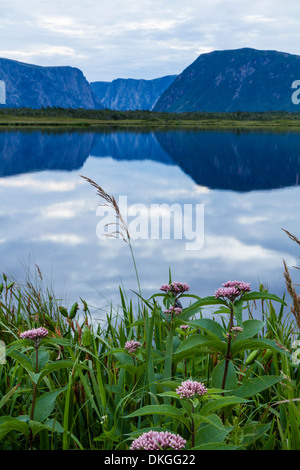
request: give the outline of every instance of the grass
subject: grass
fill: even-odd
[[[299,340],[299,318],[294,291],[296,287],[286,265],[284,281],[293,305],[289,307],[285,298],[280,298],[265,290],[262,284],[256,291],[242,292],[232,301],[225,297],[217,298],[211,292],[203,299],[181,287],[178,292],[172,289],[171,271],[169,275],[169,287],[164,290],[159,289],[148,299],[144,299],[141,292],[136,294],[136,302],[126,300],[126,293],[119,287],[120,303],[118,309],[108,310],[102,322],[94,319],[85,301],[81,298],[70,308],[66,308],[45,285],[39,267],[33,279],[26,278],[21,286],[3,274],[0,280],[0,338],[6,353],[6,359],[0,367],[0,450],[128,450],[136,438],[150,430],[165,431],[180,435],[186,442],[185,449],[190,450],[300,450],[300,389],[299,366],[293,355],[295,340]],[[176,391],[181,384],[188,380],[200,382],[208,391],[202,395],[180,398]],[[28,339],[20,339],[20,332],[41,327],[47,328],[49,334],[39,342]],[[99,196],[117,211],[115,200],[91,180],[87,180],[97,191]],[[170,307],[179,305],[182,298],[190,303],[176,316]],[[126,345],[127,341],[136,341],[139,345],[134,353],[127,352]],[[210,318],[203,317],[202,310],[209,305],[214,311]],[[125,227],[125,238],[131,249],[130,236]],[[242,332],[232,332],[231,325],[241,328]]]
[[[43,128],[62,127],[96,128],[106,126],[127,127],[174,128],[207,129],[221,128],[228,129],[273,129],[282,130],[286,129],[298,131],[300,127],[300,113],[276,112],[249,112],[215,113],[198,112],[194,113],[162,113],[147,111],[127,111],[68,109],[54,108],[40,109],[22,108],[18,109],[0,108],[0,127],[4,128],[17,127]]]

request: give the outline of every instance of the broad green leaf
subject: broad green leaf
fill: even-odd
[[[225,427],[222,422],[220,418],[216,415],[211,415],[210,418],[213,423],[208,423],[204,425],[200,426],[196,434],[196,438],[195,439],[196,445],[201,445],[205,444],[210,443],[224,442],[225,438],[232,429],[232,427],[227,426]]]
[[[259,376],[252,378],[248,379],[239,387],[231,392],[236,396],[244,398],[250,397],[270,387],[279,382],[283,378],[280,376]]]
[[[237,339],[232,345],[231,350],[232,357],[240,351],[258,349],[270,349],[276,352],[283,354],[283,353],[287,354],[287,352],[283,349],[276,345],[275,341],[267,339],[259,338],[257,339],[251,339],[241,340]]]
[[[126,418],[130,418],[148,415],[159,415],[171,417],[178,420],[183,422],[188,428],[190,424],[188,419],[184,415],[184,411],[180,410],[175,407],[171,405],[147,405],[132,413],[123,417]]]
[[[64,431],[61,425],[53,419],[51,419],[44,423],[39,422],[35,421],[30,421],[29,425],[34,437],[40,432],[44,430],[46,430],[50,432],[54,432],[63,433]]]
[[[247,402],[249,401],[243,398],[233,396],[229,396],[227,397],[221,397],[207,403],[200,409],[199,413],[204,416],[208,416],[210,414],[227,406],[229,406]]]
[[[189,309],[201,307],[211,305],[221,304],[227,306],[227,304],[223,299],[214,297],[215,296],[206,296],[208,297],[201,298],[196,302],[192,304],[189,308]]]
[[[52,430],[59,433],[63,433],[64,431],[64,430],[61,424],[55,419],[48,419],[44,424],[44,426],[48,428],[48,429],[52,431]]]
[[[225,364],[225,360],[223,360],[213,369],[212,376],[212,387],[221,389],[224,374]],[[228,370],[225,385],[225,390],[231,390],[236,388],[237,386],[237,381],[236,372],[233,364],[232,361],[229,361],[228,366]]]
[[[243,332],[239,333],[238,334],[237,339],[239,340],[243,340],[251,338],[260,332],[265,324],[264,322],[256,319],[250,319],[252,320],[247,320],[243,322]]]
[[[219,352],[224,355],[226,351],[226,346],[225,342],[222,342],[218,339],[211,339],[210,337],[202,335],[193,335],[184,340],[178,348],[174,354],[174,358],[177,360],[181,360],[181,359],[189,356],[190,355],[194,355],[201,350],[209,348]]]
[[[207,318],[202,318],[200,319],[194,320],[188,323],[189,325],[194,327],[199,328],[204,331],[210,336],[215,339],[220,339],[218,340],[224,341],[225,336],[226,332],[219,323],[211,319]]]
[[[17,361],[29,372],[29,371],[34,372],[31,361],[26,355],[20,352],[15,350],[10,350],[12,351],[6,351],[6,355],[11,357]]]
[[[33,383],[36,384],[38,383],[41,377],[42,373],[43,372],[36,373],[29,371],[29,375]]]
[[[48,362],[50,357],[49,353],[46,349],[42,348],[39,348],[38,353],[38,372],[42,370]],[[33,370],[34,372],[36,369],[36,353],[37,352],[33,351],[30,357],[31,362]]]
[[[245,301],[258,300],[273,300],[283,304],[284,305],[286,305],[285,301],[276,295],[266,292],[251,292],[243,295],[242,299],[245,303]]]
[[[213,414],[206,416],[202,415],[198,413],[194,413],[193,416],[195,425],[195,429],[197,429],[200,425],[201,424],[208,424],[219,430],[223,430],[223,425],[221,421],[217,415]]]
[[[49,374],[50,373],[58,370],[64,368],[73,368],[74,366],[74,362],[70,360],[59,360],[61,361],[57,361],[50,363],[47,364],[41,373],[41,377],[45,377],[44,376]],[[76,367],[84,367],[81,365],[77,364]]]
[[[28,423],[25,422],[9,416],[5,416],[0,418],[0,440],[4,438],[9,432],[14,431],[20,432],[26,436],[28,436],[29,431],[29,427]]]
[[[34,413],[34,421],[42,422],[43,421],[48,417],[53,410],[55,405],[55,401],[58,395],[63,392],[67,390],[67,386],[63,387],[54,391],[45,393],[41,397],[37,399],[35,406]]]

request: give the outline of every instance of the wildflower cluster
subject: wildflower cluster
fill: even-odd
[[[245,292],[249,292],[251,291],[250,286],[250,284],[242,281],[229,281],[221,285],[224,286],[219,288],[215,291],[215,297],[218,298],[228,299],[229,301],[233,302],[237,299],[241,297]]]
[[[181,314],[182,312],[182,308],[178,307],[175,307],[171,306],[166,310],[163,312],[166,314],[172,314],[177,316]]]
[[[184,325],[180,325],[180,329],[184,330],[185,332],[189,327],[189,325],[186,325],[182,324]]]
[[[137,341],[133,340],[126,342],[124,347],[130,354],[134,354],[139,347],[141,347],[141,343]]]
[[[232,334],[233,333],[234,333],[234,337],[236,338],[237,334],[243,332],[243,328],[242,328],[238,326],[235,326],[231,328],[229,333],[226,334],[226,338],[229,338]]]
[[[180,386],[176,389],[176,393],[181,397],[179,398],[190,398],[196,395],[202,396],[203,395],[207,392],[207,390],[203,384],[201,382],[193,381],[189,379],[189,380],[182,382]]]
[[[173,282],[170,284],[165,284],[161,286],[160,290],[164,291],[165,292],[173,294],[171,295],[176,295],[184,293],[184,292],[189,291],[190,287],[188,284],[179,282]]]
[[[175,435],[167,431],[163,432],[153,431],[148,432],[144,433],[136,439],[133,442],[130,448],[132,450],[163,450],[170,449],[179,450],[185,448],[186,440],[182,438],[179,434]]]
[[[36,345],[39,345],[40,340],[48,335],[48,331],[47,329],[43,327],[38,327],[40,328],[28,330],[24,332],[19,335],[21,339],[29,339],[34,341]]]

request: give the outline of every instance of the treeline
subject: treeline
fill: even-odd
[[[124,111],[105,109],[100,110],[77,108],[77,109],[53,107],[41,108],[37,109],[31,108],[10,108],[0,107],[0,116],[8,116],[38,118],[70,118],[102,120],[129,120],[162,121],[173,121],[188,120],[195,121],[212,120],[224,121],[228,120],[249,121],[266,121],[282,119],[295,120],[299,120],[300,116],[300,112],[291,112],[283,111],[249,112],[240,111],[232,112],[204,112],[200,111],[196,112],[171,113],[165,112],[157,112],[146,110],[136,110]]]

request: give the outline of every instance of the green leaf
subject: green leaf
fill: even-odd
[[[242,385],[232,392],[236,396],[244,398],[250,397],[270,387],[279,382],[283,378],[280,376],[258,376],[258,377],[247,379]]]
[[[189,308],[191,309],[193,308],[197,308],[209,305],[213,305],[220,304],[228,306],[227,305],[227,304],[223,299],[214,297],[215,296],[206,296],[208,297],[201,298],[196,302],[192,304]]]
[[[180,410],[175,407],[171,405],[148,405],[128,415],[124,416],[125,419],[130,418],[148,415],[157,415],[168,416],[177,419],[185,424],[189,429],[189,421],[184,415],[184,411]]]
[[[48,362],[50,358],[49,352],[45,349],[43,348],[39,348],[38,353],[38,372],[42,370]],[[36,353],[37,352],[33,351],[30,357],[31,362],[33,370],[34,372],[36,369]]]
[[[74,362],[70,360],[62,360],[58,361],[52,362],[46,365],[41,374],[42,377],[49,374],[50,373],[58,370],[64,368],[73,368],[74,366]],[[81,365],[77,365],[77,367],[81,367]]]
[[[0,409],[1,409],[13,394],[16,393],[17,389],[18,389],[19,385],[17,385],[11,389],[8,393],[1,398],[0,403]],[[21,389],[19,393],[23,393],[23,391]]]
[[[45,423],[43,423],[35,421],[30,421],[29,425],[34,437],[40,432],[44,430],[51,431],[49,432],[54,432],[63,433],[64,431],[61,425],[53,419],[52,419],[50,420],[49,420]]]
[[[221,397],[212,401],[211,401],[206,404],[200,409],[199,413],[204,416],[207,416],[212,413],[223,408],[224,407],[248,402],[248,400],[238,397],[230,396],[228,397]]]
[[[207,318],[202,318],[200,319],[194,320],[188,323],[191,326],[199,328],[207,333],[210,337],[224,341],[224,339],[226,332],[219,323],[211,319]]]
[[[212,376],[212,387],[221,389],[224,374],[225,364],[225,360],[223,360],[213,369]],[[236,372],[233,364],[232,361],[229,361],[228,366],[228,370],[225,385],[225,390],[231,390],[236,388],[237,386],[237,381]]]
[[[215,443],[224,442],[225,438],[232,429],[232,427],[227,426],[225,427],[222,422],[220,418],[216,415],[211,415],[210,418],[212,422],[204,425],[200,426],[196,434],[196,438],[195,439],[196,445],[201,445],[211,443]]]
[[[256,440],[262,436],[269,431],[271,424],[272,423],[263,424],[253,423],[249,425],[246,425],[243,429],[243,435],[242,442],[243,446],[247,446],[250,445]]]
[[[263,321],[262,321],[254,319],[250,320],[247,320],[243,322],[243,332],[239,333],[238,334],[238,340],[243,340],[251,338],[260,332],[265,324]]]
[[[276,352],[288,354],[285,350],[276,345],[275,341],[267,339],[259,338],[255,339],[251,339],[241,340],[237,339],[232,345],[231,350],[232,357],[240,351],[258,349],[270,349]]]
[[[207,450],[211,451],[212,450],[228,450],[228,451],[232,450],[236,450],[241,449],[241,446],[228,444],[220,442],[210,442],[212,443],[201,444],[191,449],[194,450]]]
[[[32,366],[32,364],[29,358],[24,354],[18,351],[14,350],[10,351],[8,351],[7,350],[6,355],[11,357],[17,361],[29,372],[29,371],[33,372],[34,370]]]
[[[14,418],[9,416],[5,416],[0,418],[0,440],[4,438],[9,432],[14,431],[20,432],[26,436],[28,436],[29,432],[29,426],[27,422],[21,421],[17,418]]]
[[[242,299],[243,301],[260,300],[273,300],[283,304],[284,305],[286,305],[285,301],[276,295],[266,292],[251,292],[243,295]]]
[[[233,310],[238,326],[243,327],[243,321],[242,317],[243,309],[243,299],[241,299],[233,304]]]
[[[36,402],[34,412],[34,421],[41,422],[45,420],[50,414],[53,410],[55,405],[55,401],[58,395],[63,392],[67,390],[67,386],[64,387],[51,392],[48,392],[41,396]]]
[[[210,337],[202,335],[193,335],[184,340],[173,355],[176,360],[180,360],[190,355],[195,355],[196,351],[198,352],[204,349],[209,348],[219,352],[224,355],[226,351],[226,346],[225,342],[222,342],[218,339],[211,339]]]

